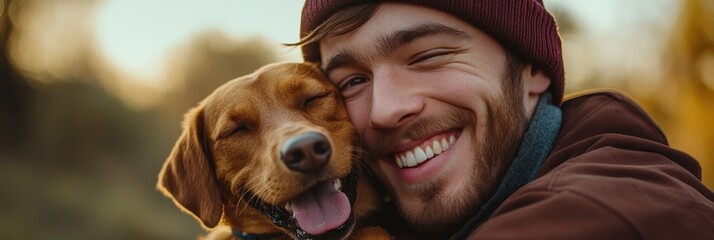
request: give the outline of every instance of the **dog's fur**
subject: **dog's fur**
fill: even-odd
[[[159,175],[158,188],[181,208],[198,219],[205,228],[210,229],[220,225],[227,225],[236,230],[253,234],[265,234],[282,233],[279,239],[302,238],[295,230],[276,226],[266,214],[248,202],[253,200],[260,201],[269,206],[283,206],[301,193],[308,190],[318,182],[347,177],[355,169],[360,169],[361,152],[356,149],[356,131],[349,121],[348,116],[337,90],[322,74],[316,65],[308,63],[280,63],[266,66],[249,75],[237,78],[221,86],[185,115],[182,132]],[[292,170],[281,161],[280,148],[289,138],[307,132],[315,132],[324,134],[332,148],[331,157],[319,172],[307,173]],[[359,221],[382,206],[380,196],[364,177],[357,182],[357,199],[352,207],[352,215]],[[389,239],[388,233],[377,227],[358,227],[365,225],[362,221],[352,235],[352,239]],[[208,237],[226,236],[227,226]]]

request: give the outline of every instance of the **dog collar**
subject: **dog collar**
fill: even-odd
[[[269,240],[278,237],[282,235],[281,233],[273,233],[257,234],[253,234],[240,231],[237,230],[231,227],[232,233],[236,238],[243,240]]]

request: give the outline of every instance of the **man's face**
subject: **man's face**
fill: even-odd
[[[493,192],[518,147],[528,116],[534,105],[527,101],[529,92],[523,88],[519,73],[508,73],[506,52],[500,45],[484,33],[454,17],[431,9],[410,5],[386,3],[381,5],[373,17],[358,29],[343,35],[327,37],[320,42],[322,66],[331,81],[337,85],[344,96],[351,121],[356,125],[362,142],[372,157],[368,163],[374,172],[394,193],[402,213],[412,224],[433,229],[445,229],[474,215]]]

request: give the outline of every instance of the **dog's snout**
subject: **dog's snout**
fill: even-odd
[[[291,170],[306,173],[316,173],[324,167],[331,157],[331,147],[328,140],[323,134],[316,132],[307,132],[290,138],[281,146],[281,159],[286,166]]]

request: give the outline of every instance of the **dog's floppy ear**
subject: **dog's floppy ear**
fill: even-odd
[[[183,130],[172,151],[161,169],[157,186],[164,194],[172,198],[177,205],[189,212],[195,217],[207,228],[214,228],[218,223],[222,214],[222,206],[221,195],[211,160],[207,151],[204,139],[204,115],[201,105],[189,111],[184,117]]]

